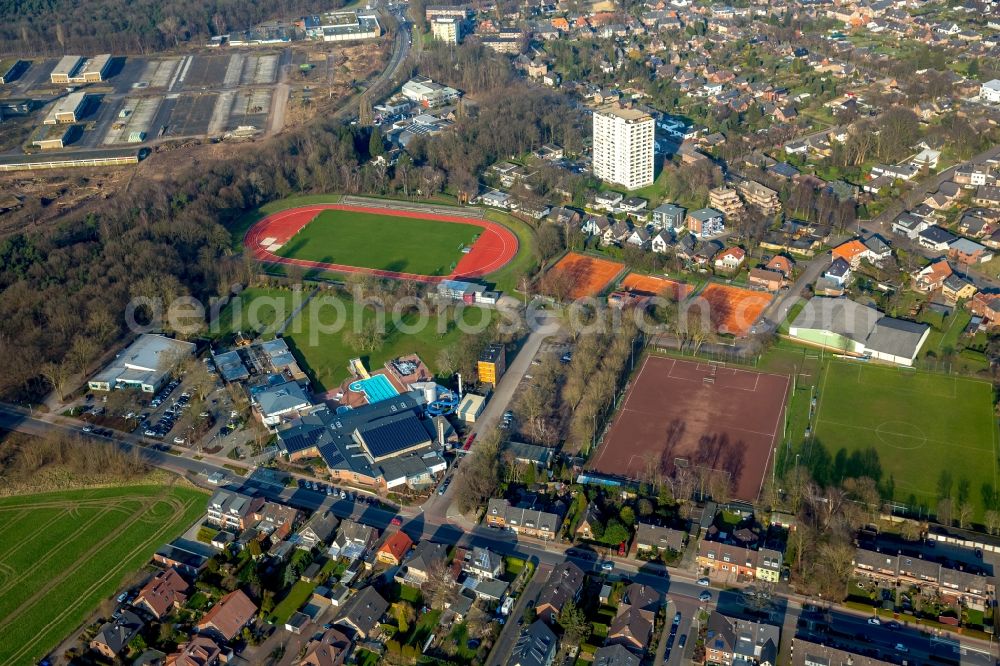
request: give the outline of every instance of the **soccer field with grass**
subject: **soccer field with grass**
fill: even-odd
[[[329,210],[321,212],[275,253],[280,257],[382,270],[433,276],[449,275],[463,256],[462,247],[471,245],[483,229],[469,224],[352,211]]]
[[[159,546],[175,537],[205,511],[206,495],[194,489],[151,485],[120,488],[69,491],[0,498],[0,524],[5,527],[0,549],[0,664],[36,664],[91,613],[101,600],[115,594],[123,580],[147,562]]]
[[[974,520],[981,518],[987,500],[997,488],[997,434],[993,410],[992,387],[988,382],[954,376],[921,372],[900,368],[834,360],[827,362],[819,386],[815,427],[814,451],[806,454],[813,457],[818,449],[831,457],[830,464],[852,466],[862,459],[865,467],[881,471],[881,487],[891,489],[894,500],[914,507],[922,505],[933,514],[941,497],[949,494],[955,506],[966,500],[975,507]]]

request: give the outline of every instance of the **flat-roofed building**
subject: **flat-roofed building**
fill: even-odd
[[[597,178],[632,189],[644,187],[653,183],[654,175],[655,145],[654,141],[655,123],[652,117],[644,111],[621,104],[610,104],[595,110],[593,117],[593,171]]]
[[[112,58],[111,54],[100,54],[84,61],[75,77],[70,77],[70,82],[81,83],[94,83],[104,81],[111,66]]]
[[[51,125],[77,122],[80,116],[83,112],[88,102],[88,95],[82,91],[78,91],[70,94],[58,100],[43,121],[43,124]]]
[[[0,85],[9,83],[20,76],[20,75],[29,65],[28,61],[23,60],[16,58],[0,58]]]
[[[63,148],[68,141],[68,137],[73,127],[66,125],[45,125],[43,124],[35,135],[32,141],[32,145],[44,151],[59,149]]]
[[[451,44],[457,44],[461,41],[462,33],[462,23],[460,19],[453,17],[439,17],[434,19],[431,25],[432,35],[436,40]]]
[[[477,366],[478,375],[480,382],[489,384],[495,387],[505,371],[506,367],[505,348],[502,343],[491,343],[484,349],[479,358]]]
[[[74,55],[66,55],[61,58],[50,74],[50,81],[54,84],[67,84],[71,82],[71,78],[75,76],[80,70],[84,60],[82,56]]]
[[[53,169],[75,167],[97,167],[118,166],[138,163],[142,151],[135,149],[119,149],[113,150],[78,151],[65,154],[45,154],[17,155],[0,157],[0,172]]]
[[[156,334],[142,334],[110,364],[87,383],[91,390],[109,391],[114,387],[136,387],[147,393],[154,393],[166,382],[173,368],[179,361],[194,355],[196,346],[192,343],[172,339]]]

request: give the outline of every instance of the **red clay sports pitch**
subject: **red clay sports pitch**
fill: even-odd
[[[673,475],[679,465],[705,468],[728,473],[735,498],[748,501],[757,499],[770,465],[773,450],[782,436],[785,407],[790,383],[788,377],[698,362],[649,355],[633,380],[622,405],[603,441],[587,468],[598,473],[634,480],[646,480],[651,471],[666,476]]]
[[[490,221],[456,215],[445,215],[419,211],[399,210],[337,204],[321,204],[294,208],[271,214],[253,225],[244,235],[244,244],[253,254],[254,258],[265,263],[293,265],[339,273],[365,273],[384,278],[434,283],[449,279],[481,278],[503,267],[514,258],[518,250],[518,240],[515,234],[502,225]],[[483,231],[467,254],[463,255],[450,275],[434,276],[313,261],[279,256],[274,252],[287,242],[324,210],[349,211],[465,224],[480,227]]]

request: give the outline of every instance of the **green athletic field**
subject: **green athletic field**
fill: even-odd
[[[158,486],[137,486],[133,487],[67,491],[0,498],[0,524],[5,528],[0,548],[0,664],[35,664],[93,612],[101,600],[116,594],[124,579],[144,565],[160,545],[173,539],[204,512],[206,495],[190,488]]]
[[[804,451],[812,466],[826,455],[830,457],[827,464],[853,475],[852,466],[881,470],[881,487],[892,490],[893,500],[915,507],[922,506],[933,513],[942,496],[950,495],[956,507],[963,499],[972,503],[977,518],[981,516],[989,496],[998,488],[997,467],[997,433],[993,410],[992,386],[988,382],[954,376],[921,372],[900,368],[831,360],[826,363],[818,388],[814,441],[806,444]]]
[[[350,211],[328,210],[322,212],[301,230],[276,253],[282,257],[384,270],[435,276],[450,274],[463,255],[462,246],[471,245],[482,229],[474,225]]]

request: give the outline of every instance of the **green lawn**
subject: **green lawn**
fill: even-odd
[[[245,334],[258,334],[266,339],[273,338],[275,330],[291,315],[296,303],[301,303],[310,292],[304,289],[297,299],[291,290],[285,289],[253,288],[246,289],[237,296],[233,297],[227,305],[220,313],[218,319],[210,326],[209,335],[214,339],[224,338],[241,331]]]
[[[806,452],[814,461],[818,452],[825,452],[835,466],[839,455],[846,466],[859,465],[879,479],[883,488],[890,491],[894,500],[910,505],[924,506],[933,513],[940,497],[950,495],[955,503],[967,500],[974,505],[976,515],[981,516],[987,498],[997,487],[996,425],[993,414],[992,386],[987,382],[947,375],[853,362],[827,361],[820,381],[814,442],[807,445]],[[855,452],[861,456],[848,463]]]
[[[204,512],[206,496],[197,490],[177,487],[139,486],[133,487],[70,491],[0,498],[0,519],[5,537],[0,547],[0,652],[0,664],[34,664],[85,619],[101,599],[115,594],[125,577],[148,561],[158,546],[172,539]]]
[[[455,311],[451,308],[439,318],[436,313],[431,313],[423,326],[418,325],[421,316],[414,314],[407,315],[400,320],[408,332],[393,324],[392,314],[387,314],[385,321],[386,334],[380,347],[373,351],[358,351],[349,344],[356,321],[369,322],[376,316],[370,307],[360,313],[353,300],[340,296],[323,294],[316,297],[291,323],[285,332],[284,337],[316,387],[322,390],[333,389],[349,376],[347,365],[349,359],[361,356],[370,370],[380,368],[388,360],[410,353],[417,353],[433,372],[437,372],[437,358],[443,348],[457,344],[463,333],[455,321]],[[474,326],[483,317],[495,316],[495,311],[468,306],[463,313],[463,321]],[[445,329],[441,333],[439,323]]]
[[[535,231],[526,223],[499,211],[487,210],[485,215],[487,219],[504,225],[517,236],[519,245],[518,253],[507,265],[488,275],[484,279],[495,284],[497,290],[510,293],[519,289],[519,278],[534,271],[538,264],[535,248]]]
[[[424,275],[440,276],[451,273],[463,255],[461,251],[463,246],[470,246],[483,230],[475,225],[351,211],[328,210],[322,212],[299,232],[276,253],[283,257]]]

